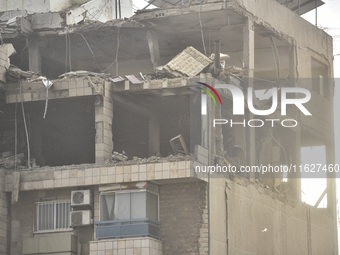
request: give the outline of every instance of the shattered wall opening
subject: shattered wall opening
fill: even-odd
[[[57,166],[90,163],[95,163],[95,136],[93,99],[90,97],[79,99],[50,100],[45,120],[43,117],[45,102],[43,101],[24,103],[24,108],[30,146],[31,164],[39,166]],[[8,115],[13,117],[2,123],[1,127],[2,135],[2,141],[8,146],[2,146],[2,152],[5,151],[14,155],[15,151],[15,103],[7,107]],[[20,105],[18,102],[17,109],[18,130],[17,137],[17,154],[24,153],[24,161],[27,161],[28,149],[24,124]]]
[[[114,146],[114,150],[120,152],[124,151],[128,157],[137,156],[143,158],[148,157],[148,120],[146,117],[126,108],[123,107],[117,104],[118,105],[114,105],[114,117],[112,125],[113,139]]]
[[[26,42],[22,40],[9,40],[9,42],[13,44],[13,46],[16,50],[19,53],[11,55],[10,58],[10,63],[18,67],[22,70],[29,70],[29,61],[28,48],[24,46],[26,46]]]
[[[318,178],[301,178],[301,200],[306,203],[317,208],[327,208],[327,176],[325,171],[322,170],[317,173]],[[326,164],[326,148],[324,145],[317,146],[301,147],[301,161],[302,165],[311,166],[313,172],[312,165],[314,163],[318,169],[318,164]]]
[[[155,91],[152,93],[120,93],[114,96],[114,115],[112,127],[113,127],[113,134],[114,150],[119,152],[124,151],[129,158],[138,157],[143,158],[153,156],[168,156],[174,153],[169,141],[180,134],[183,136],[185,142],[189,147],[190,141],[190,101],[187,96],[183,96],[171,95],[171,92]],[[168,94],[162,96],[162,92]]]
[[[294,131],[280,127],[274,128],[268,128],[256,131],[256,155],[258,162],[265,164],[269,164],[274,166],[278,166],[283,165],[288,166],[296,161],[296,152],[295,143],[296,135]],[[271,188],[276,189],[282,191],[290,187],[286,187],[287,177],[289,177],[287,173],[281,172],[277,173],[269,173],[261,174],[260,180]]]
[[[42,119],[42,104],[39,106],[39,102],[32,103],[32,112],[28,111],[28,114],[32,115],[31,120],[31,135],[33,154],[37,160],[37,164],[41,166],[45,164],[51,166],[69,165],[74,164],[95,163],[95,140],[94,115],[93,98],[82,99],[55,101],[51,100],[48,113],[46,119]],[[34,103],[38,106],[34,107]],[[39,142],[41,138],[41,145]]]
[[[224,157],[228,160],[228,162],[232,164],[239,165],[245,164],[246,160],[245,142],[245,136],[246,128],[240,125],[238,126],[230,126],[226,125],[226,126],[222,128],[223,140]],[[241,122],[241,117],[237,116],[233,116],[232,112],[233,106],[233,101],[228,98],[222,96],[222,100],[224,108],[221,112],[221,117],[228,120],[234,118],[236,122]]]
[[[329,100],[330,98],[330,88],[328,76],[328,67],[324,64],[320,62],[312,57],[311,60],[311,64],[312,84],[312,90],[316,92],[323,96]]]
[[[95,24],[91,30],[85,30],[65,31],[62,36],[57,36],[41,35],[38,39],[32,38],[28,41],[30,49],[35,41],[38,45],[38,50],[41,57],[41,73],[45,76],[55,80],[60,75],[66,72],[80,70],[84,70],[92,72],[109,73],[118,75],[129,74],[139,72],[148,72],[153,69],[149,58],[145,29],[131,28],[104,28]],[[24,53],[28,51],[27,46],[24,42],[17,46],[18,52],[23,51]]]
[[[255,60],[255,77],[260,80],[255,80],[256,84],[254,85],[256,89],[266,89],[276,85],[269,81],[274,81],[278,82],[287,78],[294,78],[290,76],[290,71],[291,65],[290,60],[291,56],[289,55],[292,46],[287,42],[273,34],[272,32],[261,26],[257,25],[255,28],[255,48],[254,52]]]

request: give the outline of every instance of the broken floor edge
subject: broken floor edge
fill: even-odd
[[[197,174],[193,169],[195,165],[200,164],[197,160],[189,159],[181,159],[170,161],[162,161],[138,163],[130,162],[127,164],[103,165],[93,164],[65,166],[49,168],[44,167],[27,171],[12,171],[1,169],[2,175],[5,179],[4,192],[14,192],[13,189],[15,180],[14,176],[20,174],[20,179],[18,192],[23,191],[45,190],[52,189],[91,186],[111,185],[116,184],[128,183],[151,182],[160,185],[171,183],[201,181],[214,185],[214,181],[221,178],[210,178],[205,174]],[[298,200],[290,195],[288,191],[281,191],[270,188],[258,180],[253,181],[245,178],[240,177],[230,178],[224,177],[225,186],[225,190],[227,194],[235,189],[235,185],[239,188],[252,189],[262,195],[267,196],[274,200],[285,204],[292,208],[298,207],[311,208],[330,217],[332,216],[327,208],[317,208]],[[147,176],[151,168],[155,173],[153,178],[126,179],[126,176],[136,174]],[[167,172],[171,172],[167,177],[157,177],[156,172]],[[94,179],[90,182],[77,183],[73,181],[88,178]],[[130,168],[130,173],[124,173],[125,167]],[[115,180],[109,177],[116,175]],[[117,174],[117,171],[122,171],[122,174]],[[121,180],[116,176],[122,175]],[[116,174],[110,174],[113,170]],[[140,172],[142,168],[143,173]]]
[[[38,29],[31,32],[36,32],[43,36],[44,35],[60,35],[68,33],[92,30],[95,28],[109,28],[116,27],[117,29],[122,28],[151,28],[156,25],[151,20],[157,19],[171,17],[193,13],[205,12],[223,10],[230,10],[246,18],[250,18],[254,20],[257,25],[262,25],[273,32],[277,36],[290,43],[294,43],[294,38],[277,30],[267,22],[254,16],[253,14],[242,5],[236,1],[217,1],[205,3],[189,5],[187,6],[180,6],[160,8],[145,10],[137,10],[133,16],[123,19],[113,19],[104,23],[96,21],[89,21],[79,24],[68,26],[64,25],[59,29],[48,30],[46,29],[40,30]],[[20,30],[15,32],[18,35],[28,35],[19,29]],[[312,26],[328,35],[328,34],[321,29],[312,25]],[[20,26],[20,19],[17,25]],[[68,11],[64,11],[65,15]],[[14,38],[11,34],[10,38]],[[38,14],[30,14],[33,15],[40,15]],[[48,12],[52,14],[55,12]],[[7,34],[4,35],[5,39]],[[24,19],[25,17],[20,18]]]
[[[170,88],[187,87],[194,85],[192,80],[198,81],[202,79],[206,80],[214,78],[208,73],[193,77],[172,78],[168,79],[144,81],[139,84],[133,84],[128,80],[126,80],[116,83],[104,78],[96,77],[100,79],[103,84],[107,83],[113,86],[109,89],[114,92],[127,91],[134,91],[158,89]],[[4,89],[6,93],[6,103],[11,103],[20,102],[45,100],[46,89],[41,81],[23,81],[23,88],[22,93],[18,93],[19,87],[19,83],[11,83],[6,85]],[[61,95],[60,98],[64,98],[76,96],[97,95],[104,95],[105,89],[100,90],[96,89],[91,80],[91,76],[86,76],[82,77],[76,76],[78,77],[67,78],[52,80],[53,85],[50,89],[51,93],[59,91],[84,88],[84,86],[69,85],[80,80],[83,84],[87,78],[88,82],[88,86],[85,86],[93,89],[93,93],[83,93],[78,95],[77,93],[70,95]],[[36,98],[32,95],[36,93],[42,93],[44,94],[42,98]],[[24,85],[30,85],[29,88],[25,88]],[[48,99],[54,99],[53,97]]]

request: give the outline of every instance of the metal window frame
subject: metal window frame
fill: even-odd
[[[101,196],[104,195],[109,194],[113,194],[117,193],[119,194],[128,193],[131,195],[131,193],[136,193],[143,192],[147,193],[148,192],[157,196],[157,208],[158,206],[157,215],[157,221],[159,221],[160,214],[159,205],[159,193],[153,192],[147,189],[129,189],[131,190],[126,190],[108,191],[104,191],[99,193],[99,217],[102,217],[101,216]],[[130,198],[130,216],[131,214],[131,197]],[[100,218],[100,222],[104,221]],[[135,220],[133,219],[128,219],[131,220]]]
[[[34,233],[39,233],[54,232],[58,232],[69,231],[73,230],[70,223],[72,207],[71,206],[71,200],[55,200],[51,201],[35,202],[35,219],[36,221],[34,225]],[[39,210],[39,206],[44,205],[49,205],[52,204],[53,206],[54,217],[53,218],[53,228],[49,229],[41,230],[39,228],[39,217],[40,219]],[[68,203],[70,209],[69,216],[68,221],[69,219],[69,227],[65,228],[56,228],[57,217],[57,204],[62,204],[64,203]],[[50,215],[46,216],[49,217],[49,216]]]

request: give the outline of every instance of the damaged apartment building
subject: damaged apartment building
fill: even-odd
[[[333,97],[334,92],[332,38],[299,16],[323,4],[320,0],[254,0],[195,1],[153,0],[148,3],[153,9],[144,8],[133,14],[133,2],[126,0],[61,0],[18,1],[0,0],[1,15],[0,78],[0,254],[63,254],[104,255],[243,254],[337,254],[335,178],[327,178],[327,188],[315,206],[301,202],[301,184],[298,172],[279,177],[268,175],[263,178],[253,174],[218,174],[214,176],[195,171],[197,166],[211,165],[232,166],[264,164],[299,164],[301,160],[301,147],[325,145],[327,163],[334,163]],[[305,117],[296,107],[289,107],[287,119],[298,119],[297,127],[284,127],[279,124],[273,127],[211,126],[213,119],[232,119],[233,97],[227,89],[218,89],[222,101],[215,104],[209,96],[205,103],[199,82],[207,84],[232,84],[242,91],[251,86],[256,92],[278,87],[302,87],[311,91],[311,100],[305,105],[314,115]],[[256,108],[268,109],[271,101],[258,98],[254,101]],[[270,117],[276,119],[282,118],[278,108]],[[328,200],[326,209],[318,206],[322,199]],[[263,119],[248,112],[247,118]],[[207,114],[201,115],[204,102]]]

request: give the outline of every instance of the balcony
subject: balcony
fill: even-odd
[[[90,255],[107,254],[130,254],[139,255],[143,254],[148,255],[162,255],[162,242],[156,239],[148,237],[132,237],[134,238],[115,239],[111,239],[92,241],[90,243]]]
[[[155,238],[159,240],[160,234],[160,222],[145,218],[143,219],[122,220],[102,221],[95,223],[96,227],[96,238],[99,239],[116,238],[129,237],[146,236]]]

